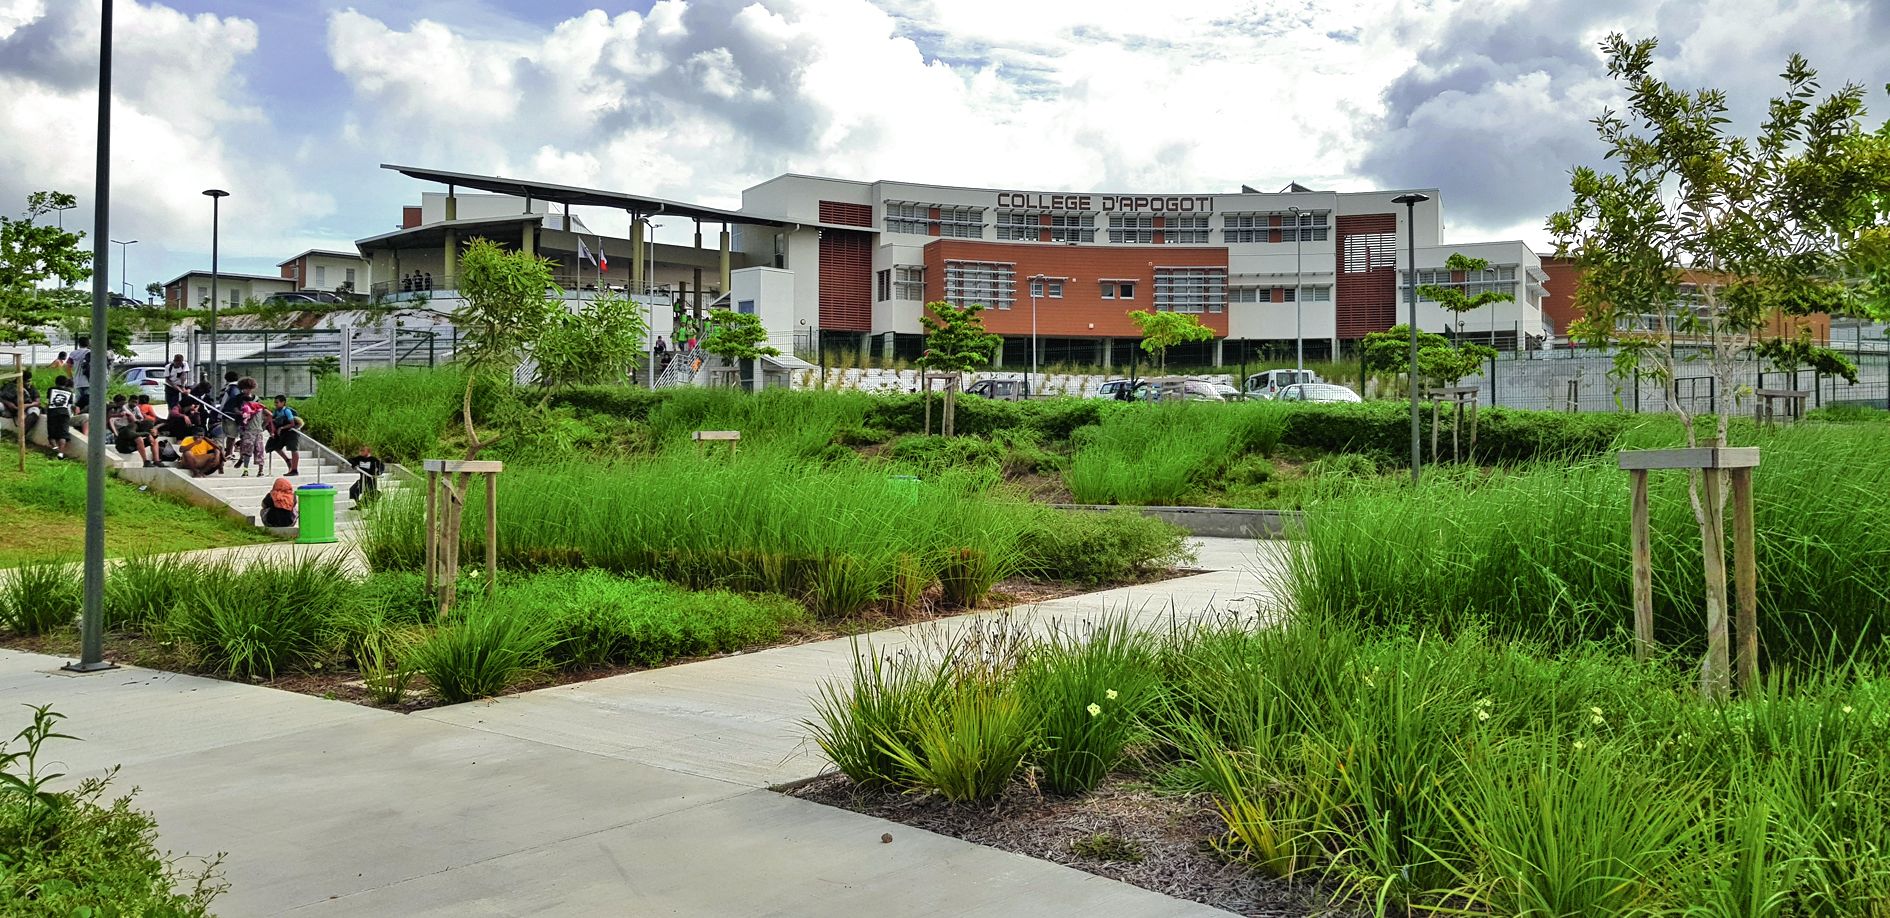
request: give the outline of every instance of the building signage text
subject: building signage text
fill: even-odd
[[[1200,213],[1213,212],[1213,196],[1149,196],[999,192],[996,204],[997,208],[1057,211],[1138,211]]]

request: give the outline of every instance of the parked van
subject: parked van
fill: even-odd
[[[1028,387],[1024,380],[1013,378],[993,378],[979,380],[965,389],[966,394],[979,395],[993,400],[1020,401],[1028,398]]]
[[[1281,389],[1289,385],[1324,382],[1311,370],[1281,369],[1272,369],[1248,376],[1245,381],[1245,392],[1251,397],[1266,399],[1275,398]]]

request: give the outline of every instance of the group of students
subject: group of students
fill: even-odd
[[[400,291],[404,293],[411,292],[429,292],[434,289],[432,276],[430,272],[415,271],[408,275],[402,275],[400,282]]]
[[[257,380],[227,371],[219,405],[209,402],[210,388],[206,380],[186,389],[174,380],[188,380],[188,370],[179,355],[167,369],[167,401],[172,401],[168,416],[155,431],[177,444],[179,465],[196,477],[222,473],[229,457],[234,453],[240,476],[263,475],[270,456],[283,458],[289,478],[299,474],[300,429],[304,424],[283,395],[276,395],[272,410],[256,395]],[[136,448],[138,434],[149,436],[152,429],[141,427],[144,419],[128,413],[122,416]],[[121,452],[130,453],[133,449],[120,445]]]
[[[23,370],[18,385],[0,385],[0,418],[13,419],[30,433],[43,419],[48,443],[60,458],[66,458],[74,414],[83,412],[86,390],[74,389],[72,377],[58,374],[43,401],[32,378],[32,370]],[[80,433],[87,432],[81,423]]]

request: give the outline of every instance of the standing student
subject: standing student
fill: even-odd
[[[254,398],[253,392],[246,392],[247,402],[239,409],[240,429],[238,467],[242,469],[241,475],[246,478],[250,473],[248,467],[253,461],[256,475],[261,478],[264,472],[270,413],[262,403]]]
[[[286,475],[294,478],[299,473],[299,432],[302,422],[293,409],[288,406],[286,396],[277,394],[272,420],[275,431],[273,452],[283,457],[289,468]]]
[[[165,403],[167,410],[173,410],[179,405],[190,386],[191,369],[182,353],[174,354],[171,362],[165,366]]]
[[[66,459],[65,450],[68,444],[71,418],[77,400],[69,377],[61,375],[56,378],[46,397],[46,433],[49,446],[54,449],[58,459]]]
[[[54,376],[61,375],[70,375],[72,371],[72,364],[68,352],[60,351],[48,369]]]
[[[90,396],[90,383],[92,354],[89,344],[89,336],[76,336],[75,341],[75,348],[71,354],[71,377],[76,379],[70,385],[75,395],[74,410],[80,413],[85,412],[89,406]]]
[[[251,397],[245,392],[245,388],[252,392],[256,387],[255,380],[247,378],[242,378],[234,371],[226,371],[224,378],[224,388],[217,408],[222,417],[222,423],[226,452],[233,452],[241,433],[239,412],[242,407]]]

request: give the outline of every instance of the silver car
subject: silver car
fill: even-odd
[[[1286,386],[1280,390],[1276,398],[1281,402],[1356,403],[1363,401],[1355,391],[1340,385],[1325,383],[1301,383]]]

